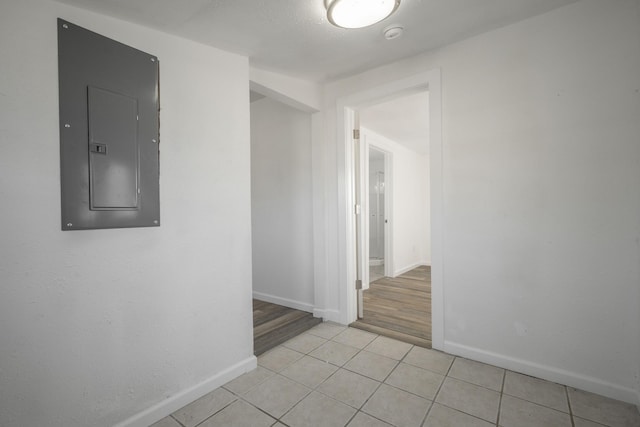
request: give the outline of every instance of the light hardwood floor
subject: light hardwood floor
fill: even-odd
[[[321,322],[323,320],[315,317],[310,313],[254,299],[253,304],[254,348],[254,354],[257,356],[305,331]]]
[[[404,341],[422,347],[431,348],[431,271],[429,266],[421,266],[395,278],[384,277],[373,282],[368,290],[364,291],[364,317],[349,325],[350,326]]]

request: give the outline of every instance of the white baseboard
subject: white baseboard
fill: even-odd
[[[422,266],[429,265],[425,262],[418,262],[411,265],[405,267],[398,270],[395,270],[393,278],[394,277],[396,277],[414,269],[415,268]]]
[[[279,297],[254,291],[253,296],[255,299],[272,303],[312,313],[314,317],[323,319],[323,321],[330,321],[343,324],[339,310],[327,309],[323,309],[315,308],[313,305],[297,301]]]
[[[295,309],[308,312],[313,313],[315,307],[311,304],[285,298],[283,298],[272,295],[259,292],[253,291],[253,298],[271,303],[276,304]]]
[[[338,323],[341,323],[339,311],[335,310],[314,309],[313,312],[314,317],[322,318],[324,322],[325,321],[330,321]]]
[[[156,422],[164,418],[177,410],[192,402],[239,376],[256,368],[257,366],[257,360],[255,356],[251,356],[246,359],[228,368],[204,381],[169,398],[119,423],[114,427],[147,427]]]
[[[633,404],[640,405],[640,396],[638,391],[580,374],[539,364],[526,360],[514,358],[448,341],[444,342],[444,348],[445,352],[496,366],[524,374],[554,382]]]

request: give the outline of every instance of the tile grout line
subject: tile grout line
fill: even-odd
[[[569,412],[571,424],[572,427],[575,427],[575,423],[574,416],[572,411],[572,407],[571,402],[569,397],[568,388],[567,386],[563,386],[563,387],[565,391],[565,395],[566,397],[569,410]]]
[[[378,381],[362,375],[363,377],[368,378],[377,382],[378,382],[378,385],[368,398],[361,404],[359,408],[357,408],[356,413],[361,411],[371,398],[379,389],[383,383]],[[363,349],[358,351],[355,355],[341,366],[336,372],[338,372],[340,368],[341,369],[354,358],[362,351],[365,349]],[[350,372],[353,372],[345,368],[344,369]],[[381,335],[377,335],[376,338],[380,336]],[[366,414],[369,415],[371,414]]]
[[[244,399],[240,398],[240,400],[241,400],[254,408],[268,416],[273,419],[275,419],[274,425],[279,422],[283,422],[277,418],[258,407],[253,404],[250,402]],[[287,425],[284,423],[283,423],[283,424]]]
[[[278,418],[272,426],[274,426],[279,423],[280,423],[285,426],[288,427],[289,427],[289,424],[285,423],[285,422]],[[270,415],[273,419],[274,417]],[[284,415],[283,416],[284,418]]]
[[[342,367],[341,368],[353,373],[378,382],[384,383],[385,381],[398,366],[401,363],[395,360],[393,361],[397,363],[396,364],[390,372],[381,380],[371,377],[363,373],[359,372],[356,371],[346,367],[346,364]]]
[[[234,400],[233,400],[220,409],[209,416],[194,426],[195,427],[201,426],[204,423],[215,416],[220,413],[225,409],[238,401],[238,400],[234,395]]]
[[[408,362],[404,362],[405,357],[404,356],[400,363],[404,363],[407,365],[428,371],[432,373],[433,373],[447,377],[451,367],[447,368],[447,372],[443,374],[443,373],[427,368],[422,367]],[[439,350],[425,349],[432,351],[442,353],[451,356],[455,359],[459,357],[452,355],[445,353],[437,351]],[[413,346],[417,348],[423,348],[418,346]],[[454,377],[450,377],[453,378],[457,380],[458,379]],[[453,364],[453,360],[451,364],[452,365]],[[463,381],[465,380],[461,380],[459,381]]]
[[[361,411],[366,405],[371,398],[375,395],[380,388],[382,384],[382,382],[375,381],[379,383],[378,384],[374,391],[370,394],[370,396],[366,398],[364,402],[360,406],[357,411],[360,412],[362,412],[370,416],[373,416],[363,411]],[[379,418],[373,417],[377,419]]]
[[[317,386],[311,391],[314,391],[324,396],[337,401],[343,404],[348,407],[355,409],[357,411],[359,411],[362,406],[358,407],[352,406],[350,404],[343,402],[339,400],[335,397],[330,395],[329,394],[318,389],[320,386],[330,379],[336,374],[337,374],[340,369],[338,369]]]
[[[386,424],[388,424],[393,427],[396,427],[390,424],[390,423],[379,418],[366,412],[359,410],[358,409],[357,413],[361,413],[365,415],[375,419]]]
[[[356,411],[352,416],[344,425],[344,427],[348,426],[351,422],[356,417],[359,412],[357,409]]]
[[[567,415],[569,415],[572,419],[572,415],[568,412],[562,411],[564,410],[559,410],[553,407],[549,406],[529,400],[519,396],[515,396],[507,393],[503,393],[501,394],[515,400],[524,402],[528,404],[548,410],[558,414]]]
[[[421,425],[424,425],[436,402],[437,397],[440,392],[453,365],[457,356],[454,356],[447,370],[447,371],[443,377],[443,379],[438,388],[433,398],[432,403],[423,420]],[[414,365],[409,365],[412,366]]]
[[[307,393],[290,408],[283,414],[279,417],[277,418],[277,422],[278,421],[286,425],[287,425],[283,420],[283,418],[291,412],[295,408],[304,400],[316,390],[312,389],[309,389],[311,390]]]
[[[366,399],[365,400],[358,410],[359,411],[361,411],[368,415],[373,416],[373,415],[363,411],[362,410],[373,396],[377,393],[380,388],[382,384],[383,383],[379,383],[378,385],[371,395]],[[377,419],[379,418],[373,417]]]
[[[286,342],[282,344],[283,347],[293,351],[296,351],[304,354],[307,355],[311,352],[313,351],[321,345],[323,344],[321,344],[318,346],[313,348],[308,352],[304,352],[295,348],[289,347],[285,345],[286,343]]]
[[[185,427],[184,424],[183,424],[172,415],[174,414],[170,414],[169,417],[171,418],[182,427]]]
[[[504,394],[504,388],[506,380],[506,375],[507,371],[505,369],[503,372],[502,384],[501,386],[500,395],[498,409],[496,423],[496,427],[498,427],[500,422],[500,416],[502,401]]]
[[[228,383],[223,384],[220,388],[223,388],[229,392],[240,397],[242,397],[242,395],[247,393],[251,391],[258,386],[262,384],[278,373],[260,365],[256,366],[256,370],[258,367],[263,369],[273,374],[251,386],[243,393],[239,393],[229,389],[226,386]],[[250,371],[242,375],[245,375],[254,371]]]
[[[501,393],[500,391],[481,385],[471,382],[467,380],[461,379],[451,376],[447,376],[447,378],[450,378],[456,381],[462,382],[467,384],[487,390],[497,393]],[[512,396],[516,398],[518,397],[516,396]],[[525,400],[526,402],[526,399],[522,399],[520,400]],[[532,402],[530,403],[534,403],[536,402]],[[543,406],[545,405],[541,405],[539,406]],[[508,394],[507,394],[507,395],[511,396]]]

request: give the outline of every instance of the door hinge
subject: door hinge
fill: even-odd
[[[361,206],[360,204],[356,204],[355,206],[354,204],[354,211],[355,215],[360,215],[361,213]]]
[[[358,279],[355,282],[355,286],[356,290],[361,290],[362,288],[362,280]]]
[[[359,140],[360,138],[360,130],[358,129],[353,129],[353,139],[355,139]]]

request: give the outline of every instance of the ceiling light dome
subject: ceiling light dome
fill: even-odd
[[[369,26],[381,21],[391,15],[400,6],[400,0],[324,0],[327,11],[327,17],[330,22],[338,27],[347,28],[360,28]]]

